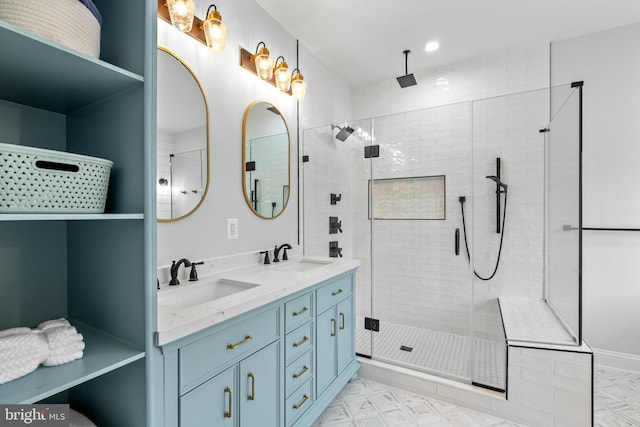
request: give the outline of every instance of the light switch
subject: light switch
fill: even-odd
[[[232,219],[227,219],[227,239],[238,239],[238,219],[236,218],[230,218]]]

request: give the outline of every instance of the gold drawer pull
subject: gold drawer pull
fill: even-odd
[[[308,366],[304,365],[302,370],[300,372],[293,374],[292,378],[293,377],[295,379],[299,378],[303,375],[309,370]]]
[[[243,345],[252,340],[252,338],[250,335],[246,335],[244,339],[241,341],[235,344],[230,344],[232,343],[227,344],[227,349],[235,349]]]
[[[332,331],[330,336],[334,337],[335,335],[336,337],[336,320],[332,318],[331,320],[332,326]]]
[[[248,397],[248,400],[255,400],[255,377],[253,373],[249,373],[248,376],[249,379],[251,379],[251,393]]]
[[[232,392],[230,388],[229,387],[225,387],[224,391],[225,395],[227,392],[229,396],[228,401],[228,406],[229,410],[225,412],[224,413],[224,418],[231,418],[232,416]]]
[[[300,346],[302,345],[310,339],[306,336],[304,336],[302,340],[299,342],[293,343],[293,347],[295,348]]]
[[[344,313],[341,312],[340,315],[341,321],[340,330],[344,330],[345,328],[345,317]]]
[[[305,404],[309,398],[309,397],[306,393],[305,395],[304,393],[303,398],[299,403],[293,405],[293,409],[297,410]]]
[[[294,312],[292,315],[295,317],[300,315],[304,313],[309,310],[309,308],[305,306],[303,309],[297,312]]]
[[[339,290],[335,292],[331,292],[333,293],[330,295],[335,296],[336,296],[342,293],[343,291],[344,290],[340,289]]]

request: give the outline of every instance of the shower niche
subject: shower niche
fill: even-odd
[[[302,163],[305,255],[326,256],[328,242],[339,245],[343,256],[362,260],[356,281],[357,353],[369,358],[499,391],[506,391],[507,345],[566,346],[579,348],[582,344],[580,262],[581,221],[580,214],[580,112],[581,84],[525,92],[308,129],[303,131],[303,153],[313,161]],[[326,217],[337,216],[349,226],[339,235],[326,233]],[[326,194],[342,194],[341,202],[335,206],[326,203]],[[364,157],[365,148],[377,145],[380,157]]]

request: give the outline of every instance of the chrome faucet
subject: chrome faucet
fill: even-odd
[[[177,277],[180,265],[184,264],[185,267],[191,267],[191,262],[184,258],[177,261],[179,262],[172,261],[172,265],[170,271],[171,278],[169,284],[171,286],[179,285],[180,283]]]
[[[274,257],[273,262],[278,262],[280,261],[279,256],[280,251],[283,250],[282,260],[284,261],[288,260],[287,249],[292,249],[291,245],[287,243],[285,243],[280,246],[276,246],[274,249]]]

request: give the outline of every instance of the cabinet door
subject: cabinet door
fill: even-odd
[[[335,307],[317,317],[317,363],[316,361],[317,395],[319,396],[333,380],[337,377],[336,364],[336,352],[338,323],[336,317],[336,310]]]
[[[280,426],[279,419],[280,379],[279,360],[279,343],[276,342],[240,362],[240,425],[244,427],[267,426]]]
[[[180,427],[200,427],[209,425],[219,427],[234,427],[235,421],[238,417],[237,408],[237,399],[235,385],[235,379],[237,370],[236,366],[230,368],[201,385],[180,398]]]
[[[340,374],[344,369],[355,357],[354,340],[354,324],[352,302],[352,296],[344,301],[337,305],[337,319],[338,323],[337,344],[337,373]]]

